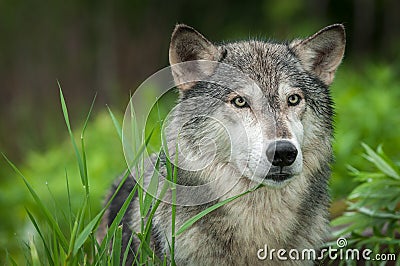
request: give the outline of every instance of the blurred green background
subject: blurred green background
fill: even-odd
[[[99,210],[102,197],[115,176],[124,169],[125,164],[119,139],[106,108],[108,104],[120,121],[132,91],[150,75],[168,65],[168,50],[170,34],[176,23],[185,23],[194,27],[214,41],[254,38],[283,40],[310,35],[325,26],[334,23],[344,23],[347,31],[347,47],[344,61],[337,74],[332,90],[336,104],[336,139],[334,144],[336,159],[331,185],[334,201],[338,202],[348,194],[355,185],[347,170],[347,165],[363,168],[369,168],[362,156],[361,141],[373,147],[382,144],[389,157],[400,159],[400,77],[400,0],[309,0],[203,1],[63,1],[1,0],[0,5],[0,151],[18,166],[45,202],[62,216],[62,209],[67,204],[66,175],[68,178],[74,207],[80,204],[82,189],[76,163],[60,107],[57,80],[61,83],[70,113],[73,129],[79,134],[93,97],[97,93],[94,111],[85,136],[93,209]],[[35,207],[22,181],[1,158],[0,168],[0,263],[6,251],[18,255],[29,234],[34,231],[26,216],[25,207],[35,212]]]

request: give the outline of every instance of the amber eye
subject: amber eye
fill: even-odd
[[[245,99],[239,96],[238,96],[233,99],[232,100],[231,102],[235,107],[240,108],[248,107],[248,105]]]
[[[299,104],[301,100],[301,96],[297,94],[292,94],[294,95],[290,95],[287,99],[288,105],[291,106],[295,106]]]

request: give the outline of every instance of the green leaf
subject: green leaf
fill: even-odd
[[[400,180],[400,176],[396,171],[396,170],[392,168],[390,164],[386,162],[383,158],[373,151],[369,146],[364,143],[362,143],[362,145],[366,151],[368,153],[367,154],[366,158],[370,161],[375,164],[377,168],[390,177],[394,178],[395,179]]]
[[[104,213],[104,210],[103,210],[95,216],[95,218],[90,221],[82,231],[76,239],[74,246],[73,253],[73,255],[76,255],[78,251],[87,239],[90,234],[91,233],[92,233],[94,227],[98,224]]]
[[[383,150],[383,146],[381,145],[379,145],[377,149],[377,152],[382,159],[387,163],[389,164],[391,168],[393,168],[398,175],[400,175],[400,171],[398,166],[389,158]]]
[[[175,234],[176,236],[181,234],[196,222],[202,218],[206,215],[219,208],[226,204],[235,200],[263,186],[261,185],[258,186],[252,189],[246,191],[242,193],[229,198],[220,202],[219,202],[212,206],[202,211],[185,222],[182,225],[176,232]]]
[[[82,159],[83,171],[84,175],[82,178],[84,181],[84,185],[87,199],[89,196],[89,184],[88,175],[87,164],[85,147],[84,142],[84,134],[90,117],[92,112],[93,108],[97,95],[97,93],[96,93],[93,99],[88,113],[81,133],[81,143]]]
[[[135,186],[129,194],[127,198],[122,206],[118,212],[112,223],[108,229],[107,233],[101,244],[100,250],[105,250],[111,237],[115,232],[129,206],[130,203],[136,192],[138,185],[137,187],[137,183]]]
[[[40,266],[43,264],[40,261],[39,256],[37,251],[36,246],[34,242],[33,237],[32,238],[29,242],[29,246],[30,252],[32,263],[33,266]]]
[[[54,262],[47,244],[45,239],[37,223],[35,218],[33,216],[27,208],[26,210],[28,216],[35,228],[41,239],[44,246],[47,257],[48,260],[51,265],[54,265]]]
[[[69,134],[78,162],[81,180],[81,181],[84,187],[85,186],[87,182],[85,171],[84,169],[85,169],[83,161],[78,149],[76,142],[71,129],[69,117],[67,108],[64,96],[63,95],[60,83],[57,81],[59,87],[60,99],[64,118]]]
[[[357,208],[357,211],[368,216],[381,219],[389,219],[400,220],[400,215],[396,215],[391,213],[383,212],[379,212],[368,209],[370,208],[364,207],[360,207],[362,208]]]
[[[107,108],[113,123],[118,135],[120,140],[122,141],[122,129],[120,124],[109,107],[108,105]]]
[[[157,159],[151,179],[146,191],[145,196],[141,210],[140,209],[142,218],[146,217],[150,209],[153,202],[154,197],[156,197],[158,189],[159,181],[158,174],[159,176],[158,168],[159,170],[159,157],[157,157]]]
[[[121,264],[122,265],[126,265],[127,258],[131,249],[130,248],[130,247],[132,243],[134,234],[131,234],[130,238],[126,247],[125,252],[124,250],[123,260]]]
[[[85,137],[84,136],[85,131],[87,127],[88,122],[90,118],[94,105],[95,101],[97,97],[97,93],[96,93],[92,101],[90,108],[85,121],[84,124],[81,135],[81,138]]]
[[[12,262],[10,263],[14,266],[18,266],[18,264],[16,262],[9,253],[7,249],[6,252],[6,257],[5,262]]]
[[[69,255],[72,253],[73,256],[75,256],[80,248],[86,240],[88,236],[90,233],[86,235],[86,233],[84,229],[83,232],[77,236],[82,220],[83,222],[84,217],[85,209],[86,211],[87,202],[86,197],[83,204],[83,205],[78,216],[75,221],[72,233],[71,234],[70,248]],[[88,227],[84,228],[87,229],[87,228]]]
[[[120,265],[121,250],[122,242],[122,225],[121,225],[119,226],[118,226],[114,237],[112,249],[113,265]],[[128,247],[127,249],[129,249]]]
[[[147,237],[143,234],[137,233],[134,234],[140,239],[141,247],[143,254],[150,254],[152,258],[154,258],[155,265],[160,265],[161,261],[155,254],[153,250],[148,244],[145,238]]]

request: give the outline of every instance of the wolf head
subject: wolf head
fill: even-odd
[[[275,187],[281,187],[306,170],[316,171],[330,163],[332,156],[331,150],[333,105],[328,86],[332,83],[335,72],[343,57],[345,45],[345,33],[343,25],[335,24],[325,28],[310,37],[285,43],[269,42],[254,40],[229,43],[218,45],[212,43],[194,29],[185,25],[177,25],[172,35],[169,53],[170,62],[175,82],[180,92],[180,101],[173,117],[175,133],[170,132],[179,143],[185,158],[179,158],[182,162],[181,166],[195,166],[195,171],[204,169],[208,166],[229,165],[240,177]]]

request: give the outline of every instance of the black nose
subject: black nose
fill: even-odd
[[[279,167],[290,166],[294,162],[297,156],[298,152],[296,148],[291,142],[287,141],[276,141],[268,146],[266,153],[268,160],[275,166],[281,166]]]

